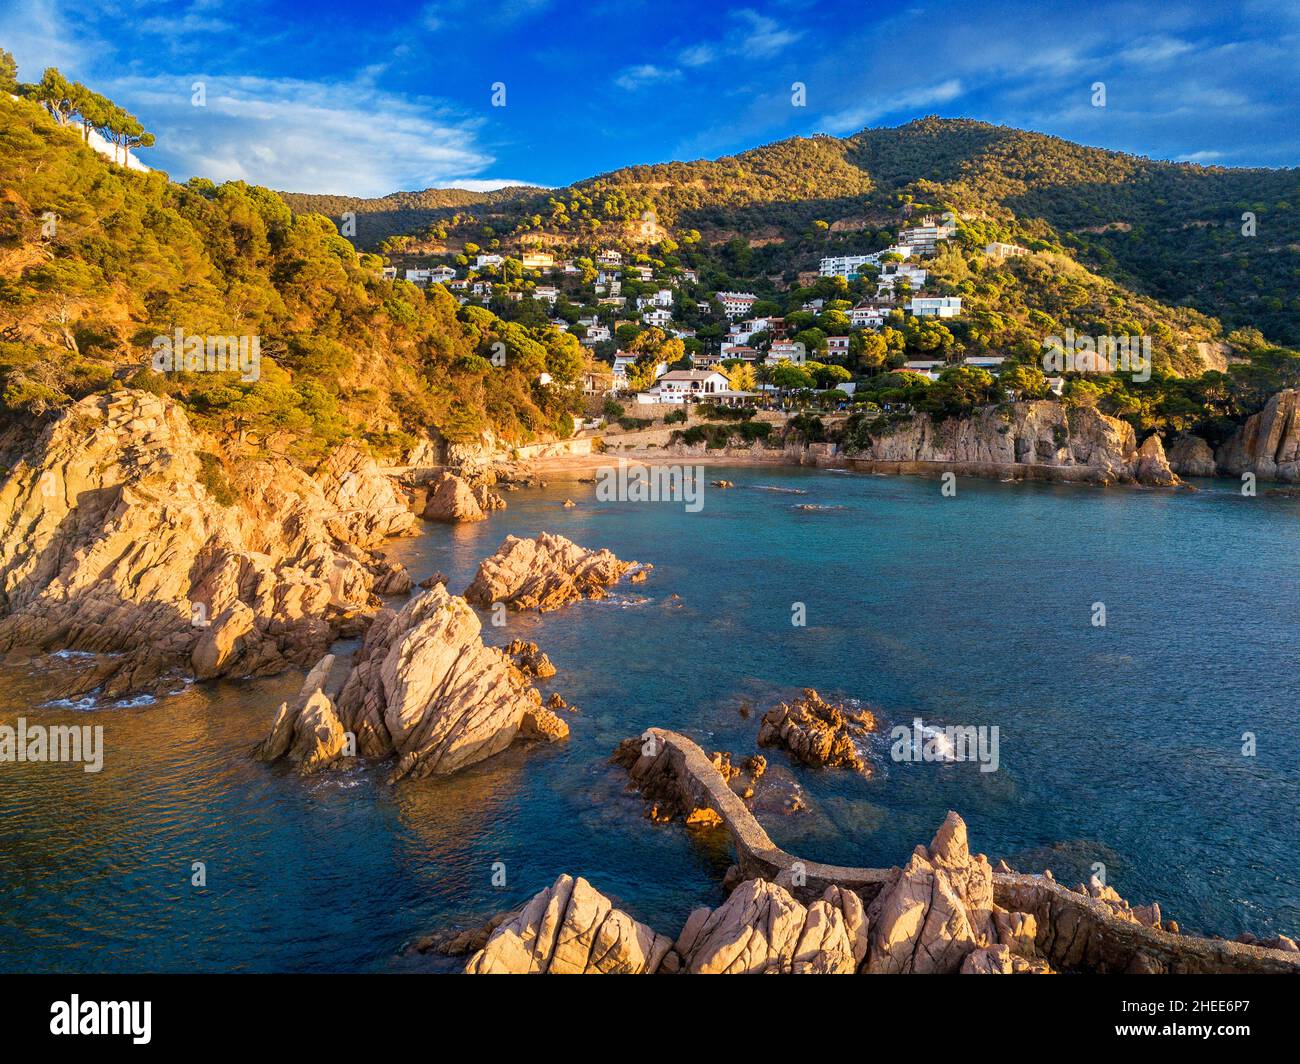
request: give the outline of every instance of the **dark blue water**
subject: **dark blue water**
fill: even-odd
[[[450,779],[386,785],[375,767],[302,779],[247,757],[301,677],[199,686],[154,704],[83,709],[47,705],[71,661],[8,662],[0,672],[0,719],[104,724],[107,755],[98,776],[68,765],[0,765],[0,970],[400,970],[416,963],[396,958],[408,939],[515,905],[563,872],[580,873],[639,917],[671,935],[694,905],[719,902],[727,848],[648,821],[607,756],[621,739],[658,724],[689,732],[706,748],[752,753],[761,709],[804,686],[877,705],[885,722],[999,726],[1001,769],[986,774],[969,764],[892,764],[882,740],[875,777],[797,769],[769,751],[773,792],[797,784],[807,809],[787,815],[776,800],[759,806],[777,842],[809,859],[880,866],[901,863],[953,807],[967,818],[974,847],[1026,869],[1049,866],[1071,884],[1102,860],[1112,884],[1135,903],[1157,900],[1186,929],[1219,934],[1300,932],[1300,732],[1293,690],[1300,621],[1300,501],[1236,496],[1232,484],[1205,482],[1196,494],[962,481],[956,498],[942,498],[936,481],[790,470],[711,470],[739,487],[709,493],[699,514],[666,504],[596,503],[592,486],[568,481],[508,495],[510,509],[475,527],[430,527],[422,538],[389,545],[419,578],[441,568],[458,591],[504,536],[549,530],[656,565],[648,583],[547,616],[514,615],[487,640],[536,639],[560,670],[545,686],[579,707],[566,745],[521,747]],[[207,887],[190,886],[193,861],[206,863]],[[1091,625],[1093,602],[1106,604],[1106,627]],[[1245,731],[1256,734],[1257,756],[1242,756]],[[793,603],[804,603],[807,626],[791,625]],[[492,886],[495,863],[505,864],[506,886]],[[800,512],[806,502],[842,508]]]

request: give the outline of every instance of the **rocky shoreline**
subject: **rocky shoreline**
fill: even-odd
[[[621,579],[642,580],[653,568],[543,532],[533,539],[508,536],[459,596],[436,577],[399,607],[383,601],[413,591],[410,574],[378,549],[390,538],[415,534],[419,520],[478,521],[507,505],[502,495],[537,476],[468,448],[451,471],[421,453],[398,475],[349,444],[334,449],[309,473],[280,458],[237,459],[216,455],[176,403],[149,393],[126,391],[84,399],[51,423],[0,486],[0,652],[74,650],[95,655],[64,694],[162,692],[179,679],[257,678],[297,666],[309,670],[298,695],[282,704],[255,757],[311,774],[360,758],[390,760],[390,780],[447,776],[522,742],[559,743],[570,734],[558,694],[545,703],[534,682],[556,673],[538,645],[518,639],[504,649],[486,645],[476,607],[544,612],[602,596]],[[617,755],[662,822],[681,817],[692,829],[728,832],[738,855],[724,906],[697,912],[673,939],[638,923],[580,878],[562,877],[520,909],[458,940],[474,947],[468,971],[799,972],[1300,971],[1294,942],[1230,943],[1179,934],[1153,906],[1132,907],[1102,883],[1069,891],[1049,878],[993,870],[966,846],[966,826],[955,813],[903,869],[851,869],[798,860],[773,845],[747,805],[767,763],[758,753],[736,766],[674,733],[652,728],[652,744],[630,739]],[[1169,461],[1155,436],[1138,445],[1130,426],[1095,413],[1033,402],[955,426],[914,419],[905,430],[873,442],[870,459],[800,448],[797,464],[894,467],[899,472],[952,468],[1112,483],[1176,486],[1175,465],[1198,475],[1207,458],[1193,443],[1176,445]],[[808,690],[763,717],[757,744],[784,749],[796,763],[870,773],[856,742],[877,727],[871,712],[829,704]],[[1296,393],[1282,393],[1213,456],[1214,465],[1293,480],[1300,472]],[[345,667],[329,650],[340,637],[363,640]]]
[[[730,836],[737,859],[724,881],[730,895],[720,907],[695,909],[674,937],[662,934],[620,909],[584,879],[563,875],[519,909],[497,914],[480,929],[432,936],[415,944],[414,951],[466,956],[468,974],[1042,974],[1073,972],[1145,974],[1300,973],[1300,950],[1292,940],[1230,942],[1181,934],[1153,905],[1134,908],[1098,879],[1070,891],[1050,875],[1022,875],[970,851],[965,821],[951,811],[928,846],[918,846],[904,866],[882,869],[831,866],[795,857],[774,845],[714,758],[681,734],[656,728],[622,745],[615,759],[628,768],[630,784],[645,796],[671,801],[679,810],[710,809],[707,821]]]
[[[936,477],[950,472],[963,477],[1117,486],[1178,487],[1183,477],[1237,477],[1250,472],[1260,481],[1300,482],[1300,390],[1284,390],[1271,397],[1263,410],[1252,416],[1216,449],[1200,437],[1179,434],[1166,443],[1153,434],[1139,444],[1130,424],[1088,408],[1071,410],[1054,400],[1037,400],[980,409],[972,417],[936,422],[928,415],[917,415],[873,436],[865,448],[845,448],[837,444],[793,442],[774,447],[763,443],[719,448],[664,442],[645,447],[616,436],[603,438],[607,450],[578,455],[554,455],[513,464],[535,475],[591,470],[621,459],[651,464],[686,460],[705,465],[817,467],[866,473]],[[510,464],[510,456],[501,453],[498,460]]]

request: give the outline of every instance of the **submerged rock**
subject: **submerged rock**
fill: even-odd
[[[579,599],[604,597],[608,588],[639,563],[619,561],[609,550],[588,550],[561,536],[543,532],[533,539],[508,536],[496,553],[483,561],[464,595],[468,601],[486,608],[499,601],[520,610],[552,611]]]
[[[540,892],[517,914],[498,926],[491,934],[483,948],[473,955],[464,970],[470,974],[651,974],[658,971],[671,950],[672,942],[617,908],[583,878],[560,875],[552,886]]]
[[[849,709],[842,704],[827,703],[814,689],[804,689],[801,697],[788,704],[783,703],[768,712],[763,718],[758,737],[759,746],[778,746],[784,748],[799,762],[818,767],[846,767],[865,774],[870,774],[870,767],[859,751],[855,740],[864,738],[877,727],[874,717],[869,711]]]
[[[381,610],[367,633],[338,699],[339,716],[356,737],[358,752],[370,757],[397,756],[392,779],[447,774],[501,752],[518,737],[557,740],[568,736],[568,725],[542,706],[539,693],[502,650],[482,644],[480,619],[466,602],[439,584],[408,602],[400,612]]]

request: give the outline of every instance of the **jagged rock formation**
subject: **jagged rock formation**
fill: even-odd
[[[1210,477],[1215,475],[1217,469],[1213,450],[1205,440],[1193,435],[1179,435],[1172,440],[1168,452],[1169,465],[1174,472],[1180,476]]]
[[[332,452],[317,470],[315,477],[326,503],[335,510],[327,519],[328,530],[339,541],[361,547],[373,547],[387,538],[415,534],[417,521],[407,501],[400,496],[391,478],[382,473],[372,458],[351,445],[343,445]]]
[[[426,519],[451,522],[470,522],[483,520],[486,516],[479,494],[463,479],[449,472],[444,472],[429,483],[422,514]]]
[[[533,539],[508,536],[496,552],[482,562],[474,579],[465,592],[466,600],[486,608],[499,601],[519,610],[550,611],[582,598],[603,598],[609,587],[640,563],[619,561],[609,550],[588,550],[561,536],[543,532]]]
[[[555,676],[557,671],[547,655],[541,650],[535,642],[515,639],[505,648],[505,652],[522,672],[535,678],[544,679]]]
[[[367,633],[336,703],[340,719],[356,739],[358,753],[370,757],[397,756],[392,779],[448,774],[506,749],[517,737],[556,740],[567,737],[568,725],[541,704],[541,696],[502,650],[482,644],[480,620],[466,602],[439,584],[405,604],[401,611],[380,610]]]
[[[1049,971],[1215,973],[1271,972],[1300,974],[1300,953],[1290,951],[1279,935],[1277,948],[1183,935],[1169,921],[1160,926],[1156,907],[1132,907],[1108,890],[1072,892],[1049,877],[991,870],[985,857],[969,853],[964,822],[952,812],[929,847],[919,847],[904,868],[878,869],[831,865],[800,859],[776,846],[726,779],[717,756],[711,759],[696,743],[677,733],[652,727],[640,738],[623,742],[615,759],[628,767],[631,780],[646,798],[679,809],[710,809],[731,836],[737,861],[724,880],[724,886],[759,879],[777,884],[806,906],[824,895],[829,886],[854,892],[867,908],[871,944],[861,970],[910,971],[1044,972]]]
[[[1277,393],[1270,398],[1262,411],[1248,418],[1245,424],[1220,446],[1215,457],[1218,471],[1223,474],[1237,476],[1245,472],[1253,472],[1259,479],[1292,482],[1300,480],[1300,390],[1287,389]]]
[[[853,974],[867,953],[867,921],[860,898],[852,891],[829,886],[822,897],[806,908],[779,885],[761,879],[744,882],[718,910],[697,909],[690,915],[674,946],[691,974]]]
[[[254,755],[260,761],[273,762],[285,757],[297,764],[301,775],[309,775],[344,757],[347,751],[347,736],[331,701],[324,688],[335,659],[333,655],[326,655],[310,672],[293,704],[282,703],[269,736],[255,748]]]
[[[84,398],[49,426],[0,487],[0,651],[74,649],[107,655],[75,680],[69,695],[97,689],[110,696],[163,687],[169,674],[194,671],[204,677],[262,675],[317,661],[342,630],[359,630],[364,614],[379,604],[372,593],[378,562],[354,540],[370,540],[382,528],[400,527],[403,521],[390,506],[373,524],[340,507],[343,479],[350,475],[364,498],[381,496],[373,470],[354,456],[328,460],[316,480],[281,460],[240,461],[223,492],[215,456],[206,456],[181,407],[168,398],[130,390]]]
[[[1054,400],[1034,400],[978,409],[968,417],[946,419],[936,424],[930,416],[923,413],[870,438],[866,447],[851,457],[907,467],[914,463],[963,467],[976,476],[1012,472],[1017,467],[1041,467],[1070,473],[1072,477],[1098,483],[1135,482],[1147,484],[1175,484],[1178,480],[1169,468],[1158,440],[1140,453],[1133,428],[1126,422],[1103,414],[1090,407],[1068,408]]]
[[[818,767],[846,767],[865,774],[870,774],[870,768],[857,747],[855,739],[863,739],[877,727],[870,711],[849,709],[842,704],[829,704],[813,689],[804,689],[801,697],[788,704],[784,702],[768,712],[763,718],[758,737],[759,746],[778,746],[784,748],[799,762]]]
[[[966,824],[955,812],[950,812],[928,848],[918,846],[905,867],[894,871],[867,911],[871,929],[871,946],[865,971],[874,974],[950,974],[960,971],[971,954],[999,945],[1025,953],[1027,962],[1039,961],[1034,952],[1036,924],[1033,916],[1001,910],[994,904],[993,871],[986,857],[969,853]],[[1031,964],[1025,971],[1047,971],[1047,964]],[[982,970],[993,970],[977,960]]]
[[[659,970],[671,950],[672,942],[613,906],[609,899],[593,888],[585,879],[561,875],[551,887],[539,893],[514,917],[500,924],[492,933],[485,946],[470,959],[465,970],[468,974],[652,974]]]

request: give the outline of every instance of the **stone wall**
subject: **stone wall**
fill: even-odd
[[[1037,923],[1036,947],[1058,971],[1167,973],[1300,973],[1300,955],[1227,941],[1172,933],[1120,919],[1104,902],[1075,892],[1043,876],[1003,872],[994,874],[994,901],[1008,911],[1034,913]],[[660,747],[658,757],[668,759],[663,769],[674,779],[685,808],[708,807],[717,812],[731,837],[742,880],[757,877],[795,885],[790,892],[805,903],[820,897],[829,885],[848,887],[869,904],[888,880],[892,870],[838,866],[802,860],[778,847],[696,743],[676,732],[657,728],[648,730]]]

